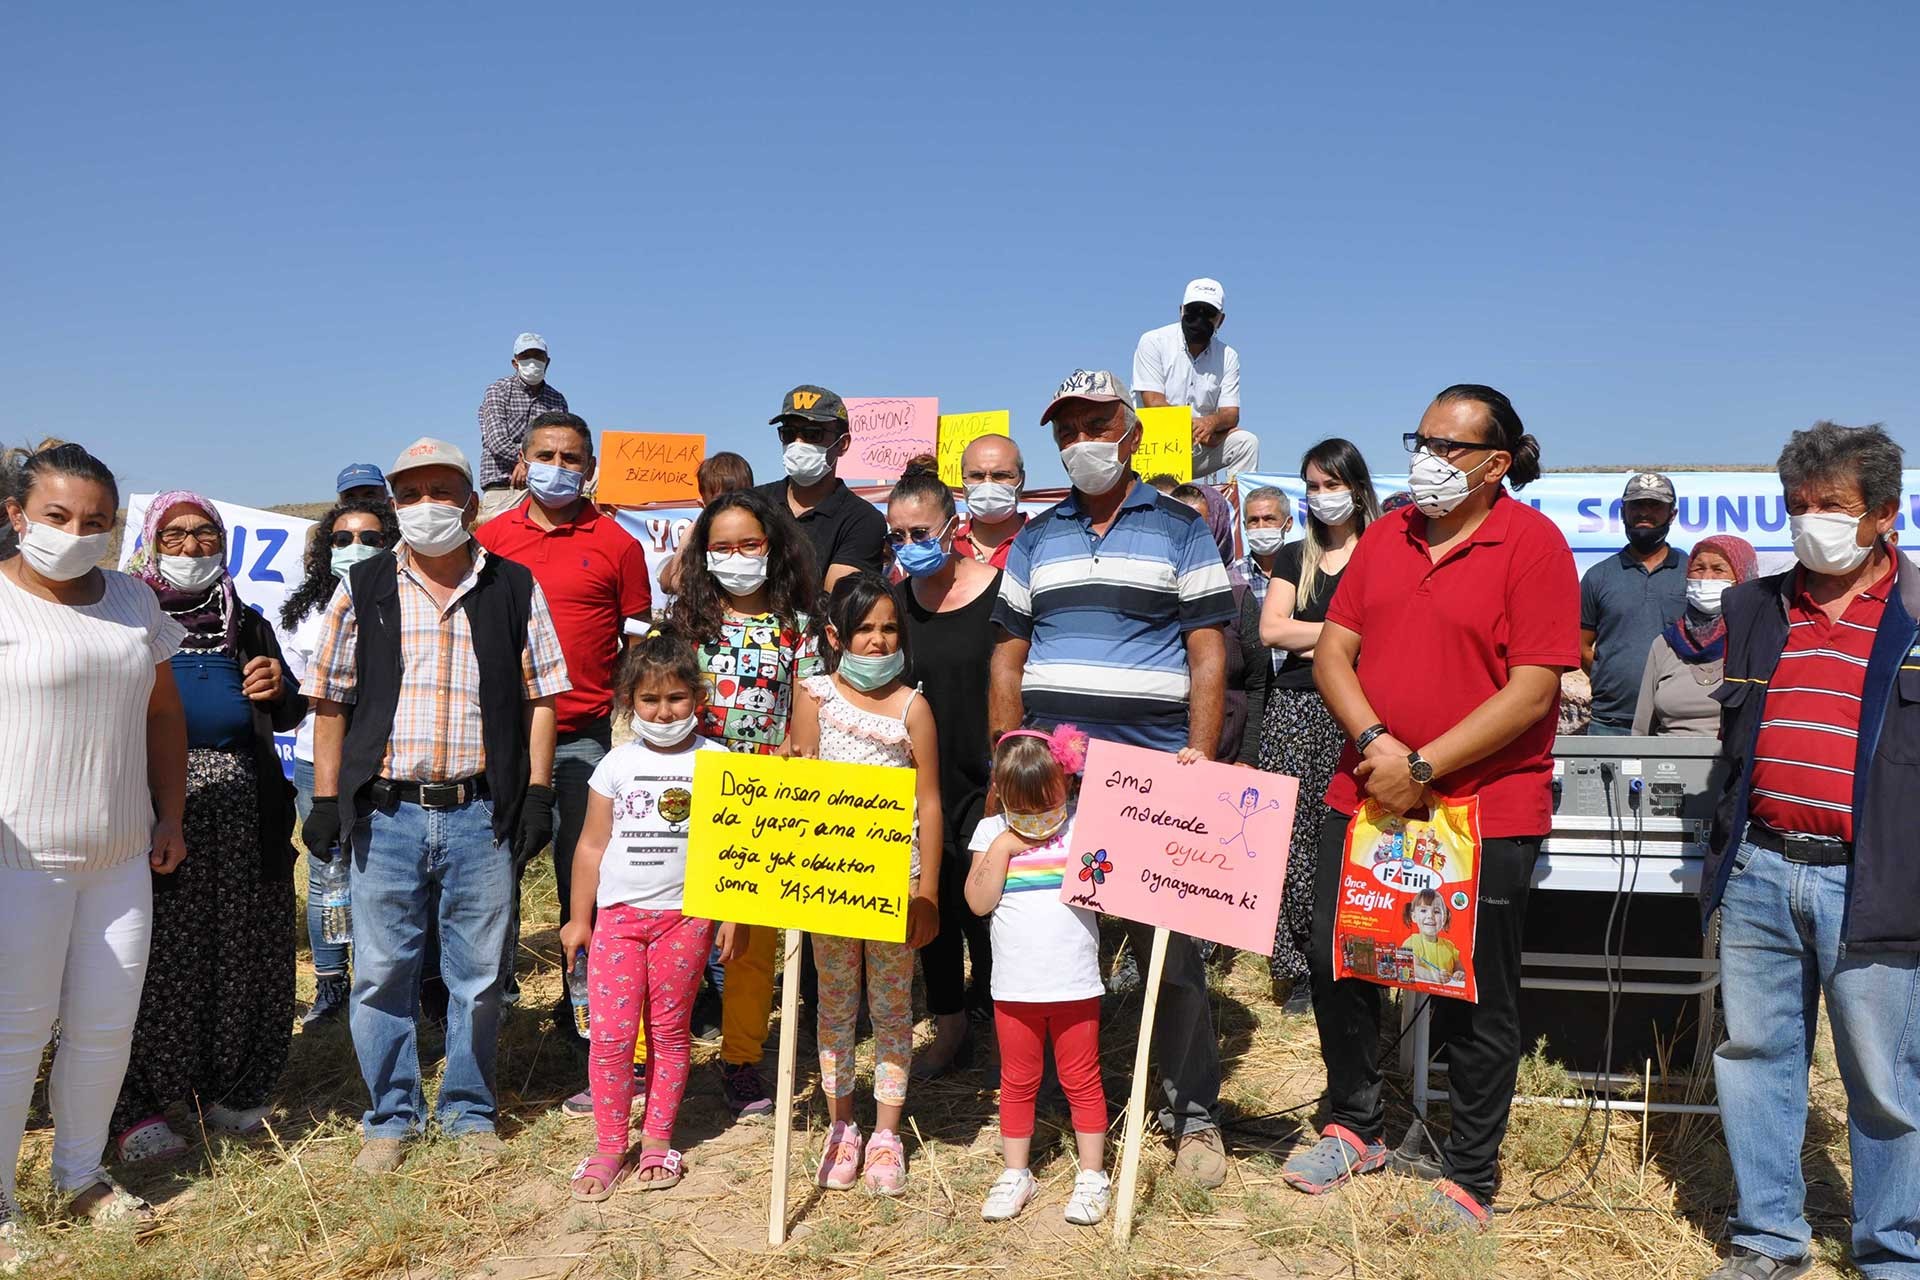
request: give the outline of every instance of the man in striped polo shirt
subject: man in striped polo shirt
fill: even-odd
[[[1128,467],[1141,435],[1127,387],[1111,372],[1078,370],[1060,385],[1040,422],[1049,423],[1074,490],[1064,501],[1034,517],[1012,540],[993,620],[1000,630],[992,661],[990,724],[993,738],[1028,721],[1077,724],[1092,736],[1201,759],[1213,757],[1225,709],[1225,625],[1236,609],[1225,566],[1205,523],[1191,508],[1165,497],[1134,477]],[[1193,938],[1174,934],[1169,941],[1154,1041],[1164,1096],[1158,1122],[1176,1143],[1176,1170],[1204,1186],[1219,1186],[1227,1175],[1225,1155],[1213,1115],[1221,1080],[1202,957]]]
[[[1920,1277],[1920,1039],[1913,1026],[1920,998],[1920,861],[1914,843],[1920,817],[1920,576],[1890,543],[1903,490],[1902,450],[1879,426],[1849,429],[1825,422],[1794,434],[1778,460],[1798,568],[1736,587],[1725,596],[1728,638],[1721,738],[1729,769],[1701,885],[1705,915],[1721,910],[1722,984],[1728,1036],[1714,1058],[1720,1108],[1739,1199],[1728,1229],[1734,1252],[1709,1280],[1786,1280],[1811,1270],[1800,1158],[1818,1000],[1824,992],[1850,1112],[1853,1264],[1874,1280]]]

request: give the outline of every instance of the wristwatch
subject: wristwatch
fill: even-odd
[[[1407,757],[1410,777],[1415,782],[1424,786],[1432,782],[1434,775],[1434,767],[1415,750],[1410,752]]]
[[[1357,754],[1363,755],[1372,742],[1389,731],[1383,723],[1375,723],[1355,739],[1354,745]]]

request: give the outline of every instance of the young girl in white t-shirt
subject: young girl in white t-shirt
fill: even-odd
[[[1094,912],[1062,902],[1061,887],[1068,874],[1074,809],[1088,738],[1070,725],[1047,732],[1026,728],[1003,735],[996,748],[991,774],[1003,811],[979,822],[969,846],[977,855],[965,885],[966,904],[978,915],[991,915],[992,991],[1001,1061],[1000,1122],[1005,1170],[990,1189],[981,1214],[989,1222],[1016,1218],[1038,1189],[1028,1166],[1045,1046],[1051,1041],[1060,1084],[1069,1101],[1080,1169],[1063,1215],[1070,1224],[1091,1225],[1101,1221],[1110,1205],[1110,1182],[1104,1170],[1104,1144],[1108,1121],[1099,1057],[1100,968],[1097,918]]]
[[[681,1180],[685,1160],[671,1145],[672,1130],[689,1072],[691,1007],[709,950],[717,940],[724,960],[733,959],[746,944],[749,926],[708,921],[681,915],[695,755],[726,748],[694,732],[706,689],[695,651],[683,637],[657,629],[623,655],[614,683],[615,701],[631,710],[636,739],[611,750],[592,773],[586,818],[574,855],[570,920],[559,934],[569,972],[583,949],[588,954],[589,1068],[597,1147],[572,1173],[571,1196],[580,1201],[604,1201],[630,1173],[643,1190],[666,1189]],[[649,1052],[649,1076],[639,1157],[632,1160],[629,1145],[635,1044],[643,1025]]]

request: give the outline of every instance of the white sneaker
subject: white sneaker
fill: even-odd
[[[120,1161],[130,1165],[177,1157],[190,1149],[187,1141],[174,1131],[163,1117],[155,1115],[125,1131],[116,1142]]]
[[[266,1120],[271,1113],[271,1108],[267,1106],[244,1109],[229,1108],[223,1104],[215,1103],[205,1108],[202,1115],[203,1122],[209,1130],[240,1136],[249,1136],[264,1131]]]
[[[1073,1190],[1064,1211],[1064,1219],[1071,1224],[1089,1226],[1100,1223],[1110,1208],[1111,1192],[1109,1175],[1104,1172],[1082,1171],[1076,1177]]]
[[[1005,1169],[990,1189],[982,1208],[982,1219],[992,1222],[1008,1221],[1019,1215],[1037,1191],[1037,1183],[1028,1169]]]

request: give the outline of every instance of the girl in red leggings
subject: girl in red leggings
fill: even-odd
[[[726,749],[694,732],[705,688],[694,649],[686,640],[657,629],[623,656],[615,681],[615,700],[630,709],[637,739],[610,750],[591,777],[586,820],[574,854],[570,921],[559,935],[570,972],[579,952],[587,951],[590,1019],[589,1076],[597,1138],[596,1148],[572,1174],[571,1195],[581,1201],[604,1201],[630,1173],[643,1190],[662,1190],[681,1180],[684,1158],[671,1145],[672,1130],[689,1072],[692,999],[717,930],[714,922],[681,915],[694,756],[700,751]],[[638,1159],[629,1149],[635,1043],[643,1025],[649,1049],[649,1082]],[[717,932],[723,960],[735,957],[747,939],[747,926],[720,924]]]
[[[1004,812],[980,821],[970,845],[977,854],[965,885],[966,902],[977,915],[991,915],[992,988],[1001,1061],[1000,1123],[1005,1170],[989,1191],[981,1216],[991,1222],[1017,1217],[1037,1188],[1028,1166],[1045,1045],[1051,1040],[1060,1084],[1069,1101],[1080,1169],[1063,1215],[1069,1223],[1093,1226],[1104,1218],[1111,1199],[1103,1152],[1108,1120],[1099,1059],[1099,1007],[1103,986],[1099,969],[1097,920],[1093,912],[1061,902],[1061,887],[1067,871],[1078,776],[1085,759],[1086,737],[1070,725],[1050,732],[1022,729],[1003,735],[996,749],[992,776]]]

